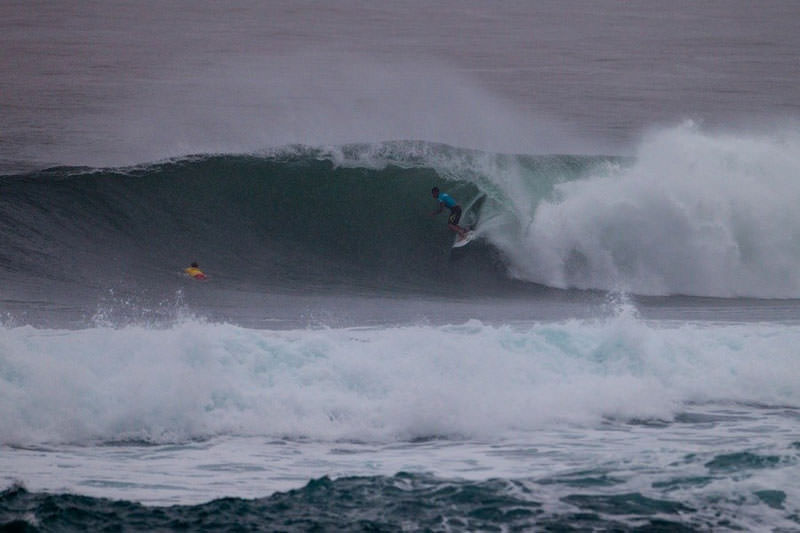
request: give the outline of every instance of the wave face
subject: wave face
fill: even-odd
[[[128,169],[57,168],[2,179],[0,201],[0,229],[5,245],[0,252],[0,272],[14,287],[30,289],[46,281],[65,290],[76,287],[136,287],[175,284],[175,272],[194,259],[213,276],[232,285],[295,288],[370,287],[390,292],[470,285],[472,291],[519,287],[519,281],[561,288],[620,290],[647,295],[687,294],[700,296],[789,298],[800,297],[800,216],[795,206],[800,195],[800,136],[791,134],[747,138],[705,134],[688,124],[648,136],[633,159],[598,156],[517,156],[486,153],[421,142],[399,142],[331,148],[293,147],[259,155],[206,155]],[[444,215],[429,217],[435,205],[428,192],[436,183],[467,207],[466,220],[477,220],[479,240],[462,250],[453,250]]]
[[[505,162],[527,165],[534,179],[556,168],[556,177],[572,176],[593,163],[596,158],[499,156],[424,143],[391,143],[326,149],[289,148],[261,156],[222,155],[197,157],[136,168],[116,170],[57,168],[33,174],[4,178],[0,207],[3,237],[10,245],[0,252],[0,266],[6,275],[24,276],[26,284],[41,279],[85,286],[110,287],[174,283],[175,273],[195,259],[212,277],[236,284],[306,289],[356,285],[389,290],[470,283],[475,290],[510,283],[498,250],[487,242],[471,245],[469,253],[450,253],[454,235],[446,226],[446,214],[430,217],[436,205],[429,192],[436,183],[467,207],[485,191],[493,193],[484,205],[493,216],[503,215],[503,189],[493,185],[491,171],[482,165]],[[474,208],[465,219],[478,213]]]

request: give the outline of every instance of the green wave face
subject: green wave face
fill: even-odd
[[[122,278],[142,285],[168,279],[193,260],[213,276],[238,283],[303,289],[343,286],[385,290],[418,290],[469,283],[473,290],[513,287],[504,255],[487,237],[459,251],[451,248],[454,235],[447,227],[447,212],[430,216],[437,204],[429,192],[435,184],[452,196],[466,209],[462,223],[473,225],[478,221],[510,236],[520,231],[520,219],[529,216],[530,200],[549,196],[557,182],[576,178],[598,163],[599,158],[563,156],[531,157],[491,154],[433,144],[408,142],[323,148],[292,147],[261,155],[200,156],[140,167],[121,169],[56,168],[32,174],[4,177],[0,211],[8,247],[0,252],[0,269],[8,276],[19,275],[59,282],[103,285]],[[526,202],[523,212],[517,202],[522,197]]]

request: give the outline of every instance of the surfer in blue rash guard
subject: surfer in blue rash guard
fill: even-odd
[[[460,205],[450,196],[446,193],[440,192],[439,188],[435,186],[431,189],[432,197],[438,200],[438,209],[432,212],[432,216],[438,215],[446,207],[450,210],[450,214],[448,218],[448,227],[453,231],[459,234],[460,238],[462,239],[466,238],[467,230],[458,225],[462,212]]]

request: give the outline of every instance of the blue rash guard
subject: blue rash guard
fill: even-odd
[[[457,205],[456,201],[446,193],[440,193],[438,197],[439,202],[445,206],[450,209]]]

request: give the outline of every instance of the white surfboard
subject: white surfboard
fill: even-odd
[[[457,235],[453,245],[453,248],[463,247],[470,242],[475,238],[475,231],[468,231],[465,237],[463,238],[459,235]]]

